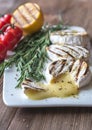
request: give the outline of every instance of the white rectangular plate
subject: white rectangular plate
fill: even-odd
[[[8,69],[5,70],[4,74],[3,91],[3,99],[4,103],[8,106],[15,107],[48,107],[65,106],[92,106],[92,82],[91,80],[90,84],[81,89],[77,97],[60,98],[51,98],[40,100],[32,100],[27,98],[24,94],[22,90],[23,89],[18,89],[14,87],[17,85],[18,74],[19,76],[18,72],[17,72],[15,67],[13,66],[12,68]],[[92,72],[92,65],[90,68]]]

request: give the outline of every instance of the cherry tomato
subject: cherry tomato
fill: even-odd
[[[17,39],[19,41],[23,34],[23,31],[17,26],[13,26],[15,27],[8,26],[6,30],[7,31],[11,32],[13,35],[14,33],[14,35]]]
[[[21,38],[23,33],[23,32],[20,28],[16,26],[12,27],[13,26],[8,26],[4,32],[2,32],[4,33],[0,35],[0,41],[6,46],[7,50],[13,50],[14,47],[18,42]]]
[[[0,30],[5,24],[5,22],[4,22],[0,20]]]
[[[17,41],[17,38],[10,32],[3,32],[5,33],[0,35],[0,40],[2,41],[3,45],[5,45],[7,49],[8,50],[12,50],[15,45]]]
[[[5,23],[10,23],[12,15],[10,14],[6,14],[5,13],[4,18]]]
[[[11,23],[10,22],[12,16],[9,14],[5,14],[4,16],[0,17],[0,61],[4,60],[6,56],[8,50],[13,50],[16,44],[18,43],[21,38],[23,34],[23,32],[19,27],[15,26],[7,25]],[[2,31],[2,35],[1,33]]]
[[[0,18],[0,29],[5,25],[10,23],[10,22],[12,15],[10,14],[6,14],[1,17]]]

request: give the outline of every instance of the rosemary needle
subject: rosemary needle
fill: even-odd
[[[57,25],[55,26],[44,26],[39,32],[34,34],[35,35],[29,36],[31,35],[26,36],[20,41],[18,45],[15,49],[15,54],[6,61],[2,62],[0,65],[0,75],[1,77],[3,73],[5,69],[5,68],[9,67],[14,64],[16,65],[18,71],[20,71],[20,76],[18,80],[18,83],[16,87],[20,87],[22,82],[24,82],[22,81],[26,79],[24,78],[32,78],[30,79],[36,81],[40,81],[46,78],[44,76],[42,72],[42,71],[44,67],[44,65],[47,59],[46,47],[50,45],[51,44],[50,41],[49,37],[50,33],[50,32],[62,29],[62,25]]]

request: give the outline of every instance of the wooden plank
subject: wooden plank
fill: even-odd
[[[15,108],[10,108],[5,106],[2,100],[2,94],[0,94],[0,130],[7,130],[7,128],[11,122],[11,121],[15,114],[17,109]]]
[[[18,130],[28,130],[29,128],[29,124],[33,124],[31,123],[35,122],[35,116],[36,112],[35,114],[34,111],[30,108],[31,109],[24,108],[22,108],[18,110],[10,125],[8,129],[9,130],[13,130],[11,129]]]
[[[9,127],[8,130],[30,130],[28,129],[33,130],[65,130],[91,130],[91,123],[92,113],[91,115],[92,109],[90,108],[22,108],[18,110]]]
[[[0,80],[0,93],[2,93],[2,89],[3,83],[3,77],[1,77]]]

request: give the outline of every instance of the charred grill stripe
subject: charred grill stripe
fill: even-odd
[[[17,9],[19,14],[20,14],[23,19],[29,24],[30,22],[24,15],[21,10]]]
[[[61,61],[63,60],[60,60],[53,62],[51,65],[49,70],[50,74],[51,74],[55,76],[56,72],[57,73],[60,74],[65,66],[66,62],[66,60]],[[54,71],[55,73],[53,73]],[[58,67],[59,67],[59,68],[58,69]]]
[[[87,65],[87,69],[85,70],[84,77],[87,73],[89,68]]]
[[[55,48],[62,51],[69,55],[70,57],[75,58],[74,56],[73,56],[68,52],[62,49],[58,48]]]
[[[26,79],[26,81],[33,82],[29,79]]]
[[[49,73],[52,74],[54,67],[54,65],[51,65],[53,66],[49,69]]]
[[[22,85],[25,85],[30,86],[28,84],[23,82]]]
[[[74,52],[79,54],[80,56],[80,53],[74,49],[69,46],[63,46],[71,50],[71,51],[75,51]]]
[[[77,48],[80,49],[81,51],[84,51],[85,53],[89,53],[87,49],[81,47],[81,46],[76,46]],[[85,51],[84,50],[85,50]]]
[[[61,72],[65,66],[66,62],[66,60],[62,60],[64,61],[60,63],[62,64],[60,71],[58,72]]]
[[[36,19],[35,15],[33,15],[31,10],[26,6],[28,5],[24,5],[24,7],[27,11],[30,15],[31,14],[32,17],[35,21]]]
[[[55,65],[57,61],[56,61],[52,63],[49,68],[49,72],[51,75],[54,69],[54,65]]]
[[[24,88],[27,88],[28,85],[29,90],[30,89],[39,90],[40,91],[45,89],[43,88],[38,87],[40,86],[34,86],[31,84],[29,85],[28,83],[24,83],[23,81],[22,85],[26,85]],[[31,81],[31,83],[32,83],[32,82]],[[29,88],[29,87],[30,87],[31,88]]]
[[[17,23],[21,26],[23,26],[23,25],[19,19],[14,15],[13,14],[13,18],[16,22]]]
[[[55,52],[48,48],[48,50],[54,54],[59,56],[62,57],[64,57],[62,55]]]
[[[80,61],[79,67],[77,72],[76,75],[76,82],[78,80],[78,76],[81,69],[82,62]]]
[[[75,62],[74,59],[70,67],[69,72],[71,72],[73,68]]]
[[[87,74],[89,67],[87,63],[87,67],[83,75],[85,76]]]
[[[49,71],[49,72],[51,75],[53,71],[54,73],[55,69],[55,65],[56,65],[58,61],[53,62],[50,66]]]

